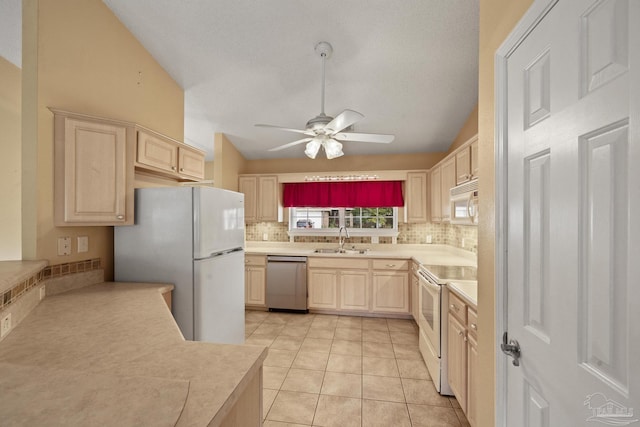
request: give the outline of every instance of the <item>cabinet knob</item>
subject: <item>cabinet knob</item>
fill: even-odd
[[[176,170],[176,166],[171,166],[171,168],[174,172]]]
[[[467,342],[468,340],[468,339],[466,336],[463,338],[464,342]]]
[[[180,171],[183,172],[184,170],[184,168],[180,168]]]
[[[462,336],[463,334],[462,330],[461,332],[460,330],[458,333],[459,336]]]
[[[391,268],[395,267],[397,265],[393,264],[386,264],[386,267]]]
[[[470,325],[471,329],[477,330],[477,325],[474,323],[473,323]]]
[[[117,214],[116,219],[120,220],[124,220],[125,216],[124,218],[124,215],[118,215]]]

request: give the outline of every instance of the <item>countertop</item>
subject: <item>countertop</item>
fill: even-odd
[[[0,261],[0,294],[32,276],[48,265],[47,261],[43,260],[38,260],[36,261]]]
[[[355,249],[367,249],[366,253],[362,254],[352,253],[337,254],[313,253],[316,248],[337,248],[336,244],[316,243],[261,242],[250,242],[245,249],[246,254],[306,256],[325,257],[336,257],[340,258],[351,257],[378,258],[397,258],[412,259],[421,264],[455,265],[472,266],[477,266],[477,254],[447,245],[425,244],[356,244]],[[348,249],[354,246],[347,243],[344,249]]]
[[[447,287],[463,299],[466,303],[470,305],[475,309],[477,309],[477,281],[458,280],[447,283]]]
[[[3,423],[10,425],[77,425],[124,426],[128,425],[191,426],[219,425],[221,419],[236,401],[239,393],[251,376],[258,372],[267,353],[266,347],[193,342],[184,340],[161,295],[173,285],[110,282],[96,285],[45,298],[0,344],[0,389],[3,395],[0,405]]]

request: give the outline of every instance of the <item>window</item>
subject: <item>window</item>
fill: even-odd
[[[397,236],[397,208],[391,207],[369,208],[357,208],[290,208],[289,234],[292,236],[297,235],[334,235],[342,225],[348,228],[350,234],[362,236]]]

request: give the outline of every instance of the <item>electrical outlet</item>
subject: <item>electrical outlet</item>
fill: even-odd
[[[89,244],[88,240],[88,236],[78,236],[77,239],[77,249],[78,253],[88,252],[88,244]]]
[[[71,255],[71,237],[59,237],[58,240],[58,255],[61,256],[67,255]]]
[[[45,298],[46,294],[45,286],[41,286],[39,290],[39,299],[42,300]]]
[[[0,322],[0,338],[5,336],[11,329],[12,323],[11,317],[11,313],[9,313],[4,316]]]
[[[461,240],[461,244],[462,248],[465,248],[465,242],[466,244],[465,239],[466,238],[462,238]]]
[[[266,231],[264,234],[263,232],[263,238],[262,236],[263,241],[268,241],[268,234]]]
[[[427,244],[431,244],[432,242],[432,237],[431,235],[427,235],[426,238],[426,242]]]

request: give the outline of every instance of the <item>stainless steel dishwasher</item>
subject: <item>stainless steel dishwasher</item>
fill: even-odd
[[[269,310],[276,309],[295,310],[307,312],[307,258],[296,256],[279,256],[272,255],[267,256],[266,287],[266,305]]]

